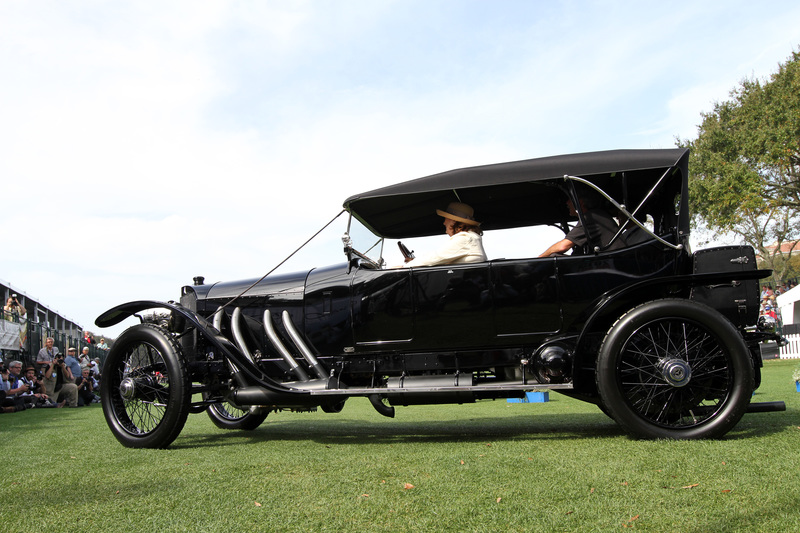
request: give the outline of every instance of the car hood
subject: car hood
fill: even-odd
[[[285,298],[297,293],[302,297],[306,281],[310,271],[301,271],[292,273],[270,276],[263,279],[253,278],[233,281],[219,282],[209,285],[192,287],[199,299],[232,299],[241,295],[245,298],[268,296],[281,296]]]

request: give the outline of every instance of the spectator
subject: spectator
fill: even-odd
[[[101,349],[102,350],[107,351],[109,348],[104,338],[101,338],[100,343],[98,343],[97,348]]]
[[[80,363],[81,367],[83,367],[88,365],[90,360],[89,355],[89,348],[85,346],[82,350],[82,353],[80,359]]]
[[[9,321],[18,322],[20,317],[24,317],[26,314],[26,309],[19,303],[17,294],[12,294],[7,300],[7,302],[3,309],[4,318]]]
[[[4,373],[2,375],[2,379],[6,382],[7,386],[5,389],[5,397],[2,405],[4,408],[13,408],[13,411],[25,410],[25,405],[21,395],[29,390],[28,385],[19,380],[22,373],[22,362],[14,360],[8,363]]]
[[[46,394],[53,399],[56,385],[56,377],[52,371],[48,373],[48,369],[52,369],[56,358],[59,354],[59,349],[54,346],[54,338],[48,337],[45,342],[45,347],[39,351],[36,358],[36,362],[39,366],[39,370],[43,373],[45,377],[43,381],[45,386]]]
[[[8,412],[13,412],[15,408],[11,407],[10,409],[5,406],[5,401],[7,397],[7,391],[10,387],[8,381],[9,373],[3,362],[0,357],[0,414]]]
[[[65,358],[58,356],[53,364],[49,365],[48,369],[45,373],[45,384],[48,378],[53,378],[55,381],[55,388],[52,395],[48,392],[48,396],[58,402],[62,402],[66,401],[70,407],[78,407],[78,391],[75,382],[75,377],[72,372],[70,366],[66,364]],[[71,348],[72,352],[74,353],[74,348]],[[74,354],[72,359],[74,360]]]
[[[3,376],[0,379],[0,391],[6,392],[9,389],[8,382],[7,383],[9,373],[5,366],[3,359],[0,356],[0,374]]]
[[[81,375],[75,380],[75,385],[77,386],[78,394],[78,406],[88,406],[96,400],[96,397],[93,391],[96,385],[88,367],[82,369]]]
[[[76,356],[76,348],[70,347],[67,351],[67,355],[64,362],[69,368],[71,372],[72,376],[70,379],[72,381],[81,375],[81,365],[79,361]]]
[[[62,407],[64,404],[58,405],[50,400],[45,391],[45,388],[41,378],[37,375],[34,367],[31,366],[25,369],[25,374],[21,379],[28,387],[28,391],[22,394],[22,398],[28,408],[39,407]]]
[[[84,341],[88,344],[95,344],[95,340],[94,339],[89,331],[85,331],[84,337]]]
[[[101,376],[100,367],[100,358],[95,358],[94,360],[90,360],[88,366],[96,380],[99,380]]]

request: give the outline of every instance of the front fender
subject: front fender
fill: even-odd
[[[113,326],[121,322],[127,318],[147,309],[151,309],[162,308],[177,312],[194,322],[201,327],[201,320],[208,328],[213,328],[209,322],[179,304],[172,302],[164,302],[145,300],[140,300],[126,303],[119,305],[108,310],[101,314],[95,321],[95,325],[101,328]]]
[[[96,319],[95,324],[101,328],[109,327],[117,324],[129,317],[148,309],[166,309],[181,316],[186,320],[187,326],[193,327],[207,339],[217,351],[234,363],[236,367],[255,383],[273,392],[301,394],[309,394],[285,387],[268,376],[215,328],[209,321],[187,308],[175,302],[163,302],[147,300],[140,300],[119,305],[103,313]]]

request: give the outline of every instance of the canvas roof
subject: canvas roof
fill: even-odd
[[[571,154],[465,168],[448,171],[351,196],[344,203],[345,208],[379,235],[391,238],[405,238],[442,233],[441,220],[434,211],[445,208],[451,201],[461,201],[471,205],[484,229],[497,229],[547,223],[562,219],[565,211],[565,193],[557,186],[564,174],[608,182],[623,172],[630,175],[632,181],[650,182],[646,176],[656,176],[669,167],[682,166],[685,182],[688,148],[671,149],[621,150]],[[652,183],[640,183],[639,189],[647,190]]]

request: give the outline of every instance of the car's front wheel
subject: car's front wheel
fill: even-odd
[[[613,419],[632,435],[641,438],[695,439],[720,437],[733,428],[747,410],[754,386],[753,369],[748,349],[740,334],[728,320],[712,308],[689,300],[665,299],[642,304],[622,316],[609,330],[599,352],[596,379],[602,402]]]
[[[125,446],[133,448],[164,448],[171,444],[181,431],[188,416],[191,396],[186,363],[180,351],[180,347],[166,330],[152,324],[140,324],[127,329],[115,343],[105,361],[101,386],[102,406],[107,423],[115,437]]]

